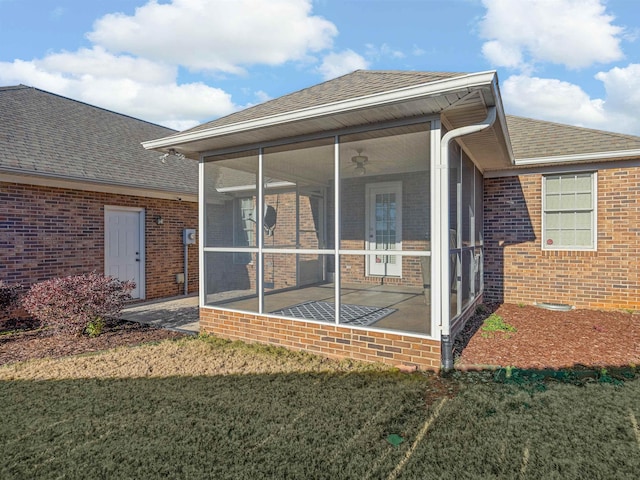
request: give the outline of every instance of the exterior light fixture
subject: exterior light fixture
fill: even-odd
[[[160,225],[164,224],[164,220],[162,216],[157,216],[155,220],[156,224]]]
[[[177,152],[174,148],[170,148],[168,152],[164,153],[163,155],[159,157],[162,163],[166,163],[167,159],[170,157],[174,157],[178,159],[179,160],[183,160],[185,159],[185,155],[179,152]]]

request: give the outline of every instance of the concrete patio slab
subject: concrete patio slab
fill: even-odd
[[[161,328],[178,331],[191,334],[198,334],[199,330],[199,320],[198,295],[193,296],[184,296],[133,304],[123,309],[120,316],[122,319],[142,323],[149,324]]]

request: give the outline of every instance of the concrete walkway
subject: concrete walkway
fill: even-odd
[[[157,300],[141,303],[137,303],[123,309],[120,316],[123,319],[153,325],[162,328],[193,334],[199,333],[199,320],[198,295],[195,296],[183,296]]]

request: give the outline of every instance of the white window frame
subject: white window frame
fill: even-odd
[[[541,248],[545,251],[597,251],[597,206],[598,202],[597,175],[597,171],[585,170],[587,171],[579,171],[552,173],[542,175],[542,213]],[[546,239],[546,216],[547,212],[546,201],[547,196],[546,193],[547,178],[553,176],[564,176],[584,174],[587,173],[591,175],[592,205],[590,210],[592,218],[592,233],[591,246],[565,245],[547,245]],[[586,211],[586,209],[574,209],[577,210]]]

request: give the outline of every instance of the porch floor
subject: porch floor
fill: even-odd
[[[419,287],[388,285],[346,284],[341,288],[341,303],[346,304],[394,309],[394,312],[370,325],[376,328],[429,335],[431,330],[430,311],[427,299],[429,292]],[[299,288],[265,295],[265,312],[273,312],[302,303],[312,301],[321,301],[334,303],[335,299],[334,290],[334,284],[325,284]],[[254,312],[258,309],[258,302],[256,297],[224,302],[225,295],[228,299],[229,292],[217,295],[213,294],[207,295],[207,304],[224,308]],[[250,296],[254,291],[236,292],[234,296],[239,296],[243,293]]]

